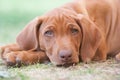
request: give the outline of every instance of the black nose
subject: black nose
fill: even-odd
[[[62,61],[66,61],[71,60],[72,56],[72,51],[70,50],[60,50],[59,52],[59,56]]]

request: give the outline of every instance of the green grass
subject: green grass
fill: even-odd
[[[46,64],[48,65],[43,64],[39,64],[27,66],[24,66],[20,68],[6,68],[5,65],[2,64],[2,61],[0,61],[0,76],[3,72],[1,71],[5,71],[9,74],[6,75],[9,77],[4,77],[5,75],[2,77],[0,77],[0,80],[120,80],[120,64],[116,63],[114,60],[110,59],[110,60],[101,63],[99,62],[95,62],[88,64],[81,63],[76,66],[72,66],[68,68],[58,67],[55,66],[51,64]],[[17,35],[29,21],[36,17],[42,15],[48,11],[69,1],[71,0],[0,0],[0,46],[6,44],[14,42]]]

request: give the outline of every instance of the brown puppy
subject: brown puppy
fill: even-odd
[[[38,62],[42,62],[48,60],[50,60],[53,64],[57,65],[72,64],[77,63],[81,60],[86,63],[91,62],[89,61],[94,60],[105,61],[108,55],[116,56],[116,58],[119,62],[120,58],[120,42],[119,44],[120,38],[119,36],[120,32],[120,0],[99,0],[101,1],[95,0],[76,0],[74,1],[69,3],[59,8],[57,8],[40,17],[36,18],[32,21],[22,30],[18,36],[15,44],[13,44],[1,47],[1,54],[2,58],[6,63],[8,65],[14,65],[22,63],[25,64],[32,64]]]

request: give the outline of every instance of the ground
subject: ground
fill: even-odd
[[[92,62],[88,64],[80,63],[74,66],[68,67],[69,68],[61,67],[57,67],[49,63],[50,64],[40,64],[25,66],[20,67],[22,68],[8,68],[4,65],[1,64],[0,71],[0,80],[120,80],[120,64],[118,64],[115,60],[111,59],[108,60],[104,62]],[[6,75],[2,75],[1,72],[5,74]]]
[[[92,62],[88,64],[80,63],[74,66],[69,67],[67,68],[61,67],[57,67],[51,64],[52,63],[46,64],[38,64],[26,66],[22,66],[21,68],[10,68],[6,67],[0,59],[0,80],[120,80],[120,63],[117,63],[113,58],[108,60],[104,62]],[[15,42],[15,38],[17,35],[29,21],[36,17],[41,15],[55,7],[63,4],[66,2],[71,1],[69,0],[29,0],[30,1],[26,0],[0,0],[0,46],[11,43]]]

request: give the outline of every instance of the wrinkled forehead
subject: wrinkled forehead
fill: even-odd
[[[75,20],[71,17],[76,14],[70,10],[58,9],[56,9],[50,12],[51,13],[46,14],[46,18],[44,20],[42,24],[43,27],[44,25],[44,29],[46,25],[46,27],[49,26],[56,26],[61,28],[64,27],[64,28],[68,26],[67,25],[71,24],[75,24]]]
[[[68,24],[76,22],[69,16],[66,16],[61,14],[59,15],[54,15],[50,17],[48,17],[48,18],[45,22],[45,24],[49,24],[50,26],[50,24],[56,26],[64,26]]]
[[[50,16],[45,20],[44,21],[42,24],[43,28],[42,30],[46,29],[50,28],[48,29],[52,29],[55,30],[53,29],[61,31],[69,30],[67,29],[76,25],[75,23],[76,23],[74,19],[70,16],[64,14],[60,14],[60,13],[56,15],[52,14],[54,15]],[[66,14],[67,14],[67,13],[66,12]]]

